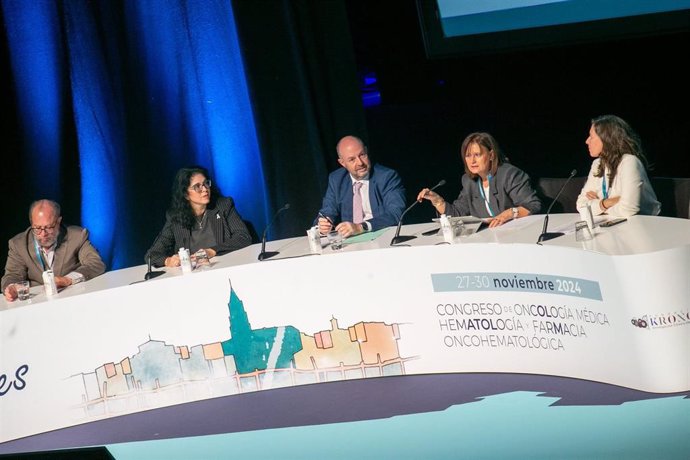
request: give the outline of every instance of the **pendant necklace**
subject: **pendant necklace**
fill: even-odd
[[[203,223],[206,213],[206,209],[200,217],[196,217],[195,215],[195,219],[198,225],[198,229],[203,229]]]

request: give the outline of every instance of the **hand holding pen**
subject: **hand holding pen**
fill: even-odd
[[[320,234],[324,235],[331,231],[334,227],[334,224],[331,218],[327,216],[320,212],[318,214],[318,225]]]

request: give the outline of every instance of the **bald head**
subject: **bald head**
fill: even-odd
[[[352,150],[361,150],[365,148],[363,141],[359,138],[355,136],[345,136],[337,144],[336,148],[339,158],[342,158],[342,152]]]
[[[364,179],[369,174],[370,166],[370,162],[368,156],[367,149],[362,140],[354,136],[344,136],[338,143],[336,147],[338,155],[338,161],[350,174],[356,180]]]
[[[47,212],[51,212],[58,217],[61,215],[61,209],[60,205],[56,202],[51,200],[46,199],[42,199],[33,202],[30,207],[29,212],[29,217],[31,222],[34,211],[43,213]]]
[[[33,229],[34,236],[39,245],[47,248],[53,245],[57,239],[59,232],[59,226],[61,222],[60,209],[60,205],[52,200],[43,200],[36,201],[31,205],[29,213],[30,222]]]

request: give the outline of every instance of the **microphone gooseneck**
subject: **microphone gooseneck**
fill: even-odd
[[[538,239],[537,244],[564,235],[564,232],[547,232],[549,217],[551,211],[554,205],[569,182],[577,173],[577,169],[573,169],[568,177],[561,187],[557,194],[551,203],[547,210],[544,220],[542,231]]]
[[[398,222],[396,230],[395,235],[392,239],[390,245],[392,246],[397,244],[403,242],[416,238],[414,235],[400,236],[401,227],[403,219],[407,212],[411,210],[415,206],[420,202],[416,200],[408,207],[404,210]],[[437,188],[441,186],[445,185],[446,181],[443,179],[435,185],[428,191],[433,191]]]
[[[146,255],[148,268],[144,278],[144,280],[149,280],[158,276],[163,275],[166,271],[152,271],[151,250],[149,250]],[[155,247],[162,234],[163,230],[161,230],[157,235],[152,245],[152,248]]]
[[[275,213],[270,223],[266,226],[262,235],[262,240],[261,251],[258,257],[259,262],[267,259],[273,257],[280,253],[277,251],[267,252],[265,249],[266,246],[267,234],[268,229],[272,226],[278,216],[284,211],[290,208],[290,204],[286,203]]]

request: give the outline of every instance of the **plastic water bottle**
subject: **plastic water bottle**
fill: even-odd
[[[307,230],[307,235],[309,243],[311,253],[316,254],[322,254],[322,248],[318,226],[315,226]]]
[[[42,275],[44,289],[46,296],[52,296],[58,293],[56,285],[55,280],[54,272],[50,269],[43,272]]]
[[[443,213],[440,217],[440,222],[441,228],[445,242],[453,244],[454,240],[454,230],[452,225],[448,216]]]
[[[192,269],[191,258],[189,249],[180,248],[178,252],[181,267],[184,274],[191,273]]]

